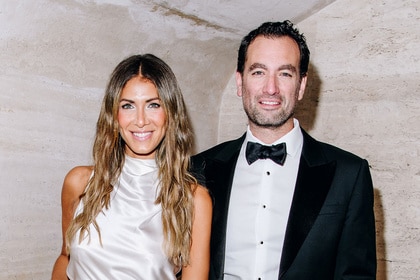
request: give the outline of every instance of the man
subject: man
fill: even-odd
[[[375,279],[376,271],[375,227],[373,208],[373,188],[367,161],[333,146],[316,141],[300,128],[299,123],[293,116],[297,104],[303,97],[307,79],[309,52],[305,38],[289,21],[265,23],[245,36],[239,49],[236,79],[238,96],[242,98],[244,108],[248,118],[248,127],[246,133],[238,139],[220,144],[193,157],[192,170],[200,182],[208,188],[214,200],[214,209],[212,229],[210,279],[255,279],[268,280],[277,279],[310,280],[349,279]]]

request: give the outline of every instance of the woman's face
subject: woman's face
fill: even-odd
[[[141,76],[136,76],[128,81],[124,87],[120,96],[118,114],[119,132],[126,144],[126,154],[132,157],[144,159],[150,159],[154,158],[156,150],[164,137],[167,129],[166,124],[167,117],[163,107],[157,90],[154,84],[150,81]]]

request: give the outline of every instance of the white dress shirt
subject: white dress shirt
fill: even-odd
[[[303,137],[298,121],[294,118],[294,128],[287,134],[273,143],[264,143],[254,137],[248,127],[246,138],[242,146],[236,166],[233,182],[228,213],[224,275],[225,280],[251,279],[270,280],[278,278],[279,268],[286,228],[295,186],[303,142]],[[246,145],[248,141],[269,145],[273,145],[285,142],[287,154],[285,163],[282,167],[269,159],[260,159],[248,166],[245,156]]]

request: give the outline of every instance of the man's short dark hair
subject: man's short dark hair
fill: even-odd
[[[256,37],[263,36],[269,38],[273,38],[287,36],[293,39],[297,44],[299,48],[300,52],[300,58],[299,73],[302,78],[307,75],[309,63],[310,52],[306,43],[306,40],[303,34],[299,33],[299,30],[288,20],[281,22],[266,22],[261,25],[256,29],[253,30],[247,35],[242,39],[238,52],[237,68],[237,72],[243,74],[246,57],[248,48],[250,44],[254,41]]]

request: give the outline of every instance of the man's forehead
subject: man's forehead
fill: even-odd
[[[250,65],[259,64],[263,64],[265,65],[278,63],[278,68],[281,65],[291,65],[295,67],[299,66],[300,58],[300,51],[298,46],[296,42],[291,38],[286,36],[278,37],[268,37],[259,36],[249,45],[246,56],[245,61],[246,67],[249,69]]]

